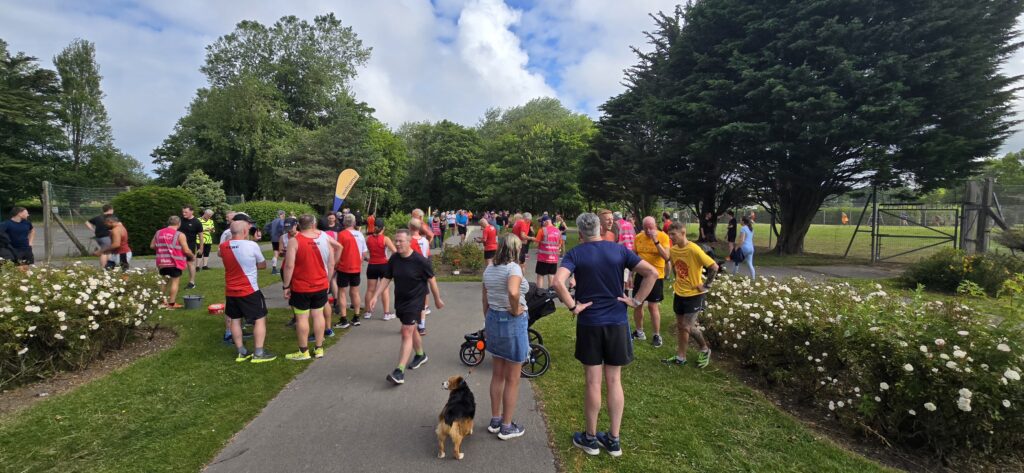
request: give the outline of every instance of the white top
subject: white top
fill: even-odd
[[[456,221],[456,216],[452,213],[448,213],[446,216],[446,222],[450,225],[454,225]]]
[[[488,306],[493,309],[501,311],[510,311],[508,291],[508,279],[513,276],[518,276],[522,278],[520,284],[520,305],[525,311],[526,305],[526,293],[529,288],[529,283],[523,276],[521,267],[517,264],[513,263],[502,265],[493,265],[489,266],[484,270],[483,277],[483,284],[486,289]]]
[[[243,289],[239,285],[242,274],[246,278],[253,292],[260,290],[257,279],[258,271],[257,265],[265,260],[259,245],[255,242],[248,240],[234,240],[229,242],[229,248],[238,267],[235,267],[225,260],[225,267],[227,274],[226,288],[229,293],[233,290],[239,291]]]
[[[419,236],[419,244],[423,255],[430,255],[430,243],[428,239],[423,236]]]
[[[360,255],[365,255],[368,251],[368,247],[366,243],[365,237],[362,232],[354,228],[350,229],[350,231],[353,236],[356,240]]]

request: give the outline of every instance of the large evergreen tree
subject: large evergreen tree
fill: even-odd
[[[68,140],[71,156],[71,171],[78,171],[81,166],[87,163],[93,154],[113,146],[109,119],[102,101],[104,96],[100,86],[101,77],[96,59],[95,45],[87,40],[76,39],[59,53],[53,60],[60,78],[61,87],[60,102],[60,115],[64,131]]]

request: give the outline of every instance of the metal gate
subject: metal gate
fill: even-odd
[[[963,204],[886,203],[878,203],[877,192],[873,192],[865,205],[844,255],[848,256],[855,240],[860,233],[869,233],[871,241],[871,262],[879,262],[944,245],[948,245],[954,248],[958,247],[961,220],[963,209]],[[883,256],[883,251],[893,247],[893,252]],[[902,245],[898,244],[899,240],[906,243]]]

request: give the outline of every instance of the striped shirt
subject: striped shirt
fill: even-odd
[[[483,284],[486,289],[488,306],[492,309],[500,311],[510,311],[510,307],[508,291],[508,279],[513,276],[518,276],[522,278],[520,284],[520,306],[524,311],[526,307],[526,293],[529,288],[529,283],[523,276],[522,270],[518,264],[512,263],[502,265],[492,265],[487,267],[483,274]]]

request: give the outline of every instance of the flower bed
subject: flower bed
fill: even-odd
[[[1020,380],[1024,359],[1020,328],[1009,324],[993,325],[990,318],[956,302],[924,301],[920,292],[910,297],[888,294],[878,285],[872,293],[862,293],[846,283],[813,284],[801,279],[778,281],[770,279],[723,278],[709,296],[704,325],[709,341],[720,350],[737,358],[745,367],[756,371],[771,387],[798,394],[802,401],[822,409],[822,413],[862,432],[884,437],[888,442],[909,447],[925,447],[941,457],[1010,452],[1024,447],[1024,389]]]
[[[0,266],[0,388],[47,376],[58,370],[79,369],[101,356],[104,351],[122,346],[134,329],[147,321],[159,303],[161,282],[155,273],[136,270],[126,272],[102,270],[96,267],[77,264],[66,268],[33,267],[24,271],[9,265]]]

